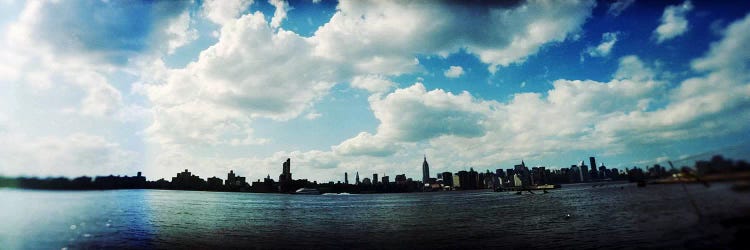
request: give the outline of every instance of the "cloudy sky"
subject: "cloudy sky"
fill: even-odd
[[[344,173],[420,176],[422,155],[426,153],[433,172],[508,168],[520,161],[559,169],[594,155],[609,167],[641,166],[744,146],[750,139],[750,30],[750,1],[509,1],[498,3],[447,1],[321,1],[245,0],[137,2],[133,1],[0,1],[0,176],[65,176],[144,173],[149,179],[167,178],[186,168],[201,177],[224,176],[231,169],[252,180],[280,174],[282,161],[291,157],[294,177],[322,181],[341,180]]]

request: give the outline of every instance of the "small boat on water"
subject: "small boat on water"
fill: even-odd
[[[317,189],[311,188],[301,188],[297,190],[296,191],[294,194],[314,195],[319,195],[320,193]]]

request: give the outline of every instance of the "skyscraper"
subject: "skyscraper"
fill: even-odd
[[[595,169],[597,165],[596,166],[596,161],[595,157],[589,157],[590,165],[593,168],[591,169]]]
[[[349,173],[345,172],[345,177],[344,184],[349,184],[348,179],[348,174]]]
[[[378,174],[376,173],[373,174],[372,184],[377,184],[378,182]]]
[[[591,157],[589,158],[590,162],[590,169],[589,176],[590,174],[590,179],[597,179],[599,178],[599,174],[597,170],[596,162],[594,157]]]
[[[426,154],[424,157],[423,165],[422,163],[423,177],[423,183],[429,183],[430,178],[429,169],[429,165],[426,160]]]
[[[290,160],[288,157],[287,159],[283,164],[282,174],[279,177],[279,191],[284,193],[289,192],[290,192],[292,181],[292,175],[290,171]]]
[[[355,184],[359,185],[360,184],[360,180],[358,172],[356,172],[355,180]]]

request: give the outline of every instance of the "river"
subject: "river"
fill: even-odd
[[[603,187],[590,184],[568,185],[546,194],[542,193],[518,195],[512,192],[499,193],[484,191],[351,195],[321,195],[317,196],[156,190],[66,191],[0,189],[0,249],[99,249],[122,248],[154,249],[173,248],[292,248],[296,247],[339,248],[595,248],[730,248],[747,239],[747,222],[740,225],[727,225],[750,213],[750,195],[731,191],[729,184],[715,184],[708,188],[698,185],[688,185],[687,195],[680,185],[651,185],[641,189],[630,183],[607,183]],[[698,206],[698,212],[690,203],[688,193]]]

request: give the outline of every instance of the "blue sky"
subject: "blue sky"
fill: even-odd
[[[281,1],[273,0],[120,2],[116,1],[0,1],[0,136],[6,145],[0,146],[0,175],[65,176],[144,173],[150,179],[167,178],[186,168],[203,177],[224,176],[230,169],[251,179],[278,175],[280,163],[290,156],[295,177],[323,181],[340,180],[344,172],[368,174],[420,176],[422,155],[426,154],[434,171],[508,168],[523,159],[527,164],[560,168],[594,156],[611,168],[642,166],[673,160],[686,165],[704,152],[729,152],[731,158],[747,158],[742,150],[750,138],[750,88],[749,53],[741,48],[750,40],[750,4],[744,1],[524,1],[495,4],[465,4],[437,1]]]

